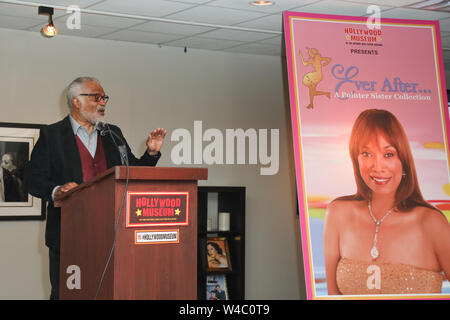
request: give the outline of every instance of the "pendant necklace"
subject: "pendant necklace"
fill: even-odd
[[[376,226],[373,242],[373,246],[370,251],[370,254],[373,259],[374,260],[378,258],[379,254],[379,252],[376,245],[377,243],[377,235],[381,224],[390,214],[394,208],[394,207],[389,210],[380,220],[377,220],[374,216],[372,212],[371,206],[371,202],[372,201],[368,200],[368,207],[370,215],[372,218]]]

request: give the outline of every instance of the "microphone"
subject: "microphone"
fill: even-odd
[[[107,129],[106,128],[106,123],[102,120],[100,120],[96,122],[97,129],[98,129],[101,136],[105,136],[106,134]]]
[[[108,124],[102,120],[98,120],[96,124],[98,129],[101,136],[105,136],[108,132],[109,133],[112,139],[120,154],[121,162],[122,165],[126,165],[127,166],[129,165],[127,153],[126,145],[120,136],[115,133],[115,132],[111,130]],[[121,146],[117,144],[114,138],[114,135],[121,142]]]

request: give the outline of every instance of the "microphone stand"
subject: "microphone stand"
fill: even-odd
[[[113,131],[112,131],[107,123],[101,121],[97,123],[100,131],[100,135],[104,136],[109,133],[113,142],[117,148],[120,154],[121,160],[122,165],[126,165],[126,181],[124,191],[122,197],[121,202],[117,216],[117,219],[115,224],[113,242],[107,261],[98,285],[94,300],[96,300],[102,285],[104,277],[109,266],[113,253],[115,249],[116,241],[117,230],[127,190],[128,186],[129,178],[129,165],[126,145],[122,138]],[[115,142],[114,135],[123,144],[119,146],[116,141]]]

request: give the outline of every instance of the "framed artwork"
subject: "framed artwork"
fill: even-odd
[[[439,21],[411,20],[381,18],[377,26],[368,18],[284,11],[284,24],[297,194],[306,290],[308,299],[450,299],[450,255],[440,253],[449,251],[425,246],[426,242],[448,243],[449,232],[443,232],[438,241],[433,238],[450,220],[450,122],[439,28]],[[404,228],[410,219],[421,212],[439,220],[422,240],[418,241],[419,219]],[[395,235],[389,232],[397,227]]]
[[[214,271],[227,270],[231,271],[231,264],[229,251],[228,246],[227,239],[222,237],[213,237],[208,239],[206,249],[206,253],[208,265],[208,271]]]
[[[28,194],[24,185],[24,175],[26,166],[30,158],[32,150],[38,139],[40,130],[43,125],[18,123],[0,123],[0,220],[45,220],[45,202]]]
[[[223,274],[219,274],[217,275],[208,275],[207,277],[206,290],[207,290],[206,295],[206,299],[209,300],[229,300],[228,292],[226,282],[226,276]]]

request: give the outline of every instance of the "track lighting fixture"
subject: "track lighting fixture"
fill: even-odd
[[[54,8],[50,7],[40,6],[38,8],[38,14],[41,15],[48,15],[48,24],[41,29],[41,34],[45,37],[50,38],[55,36],[58,32],[57,28],[55,27],[53,23],[52,16],[54,13]]]

